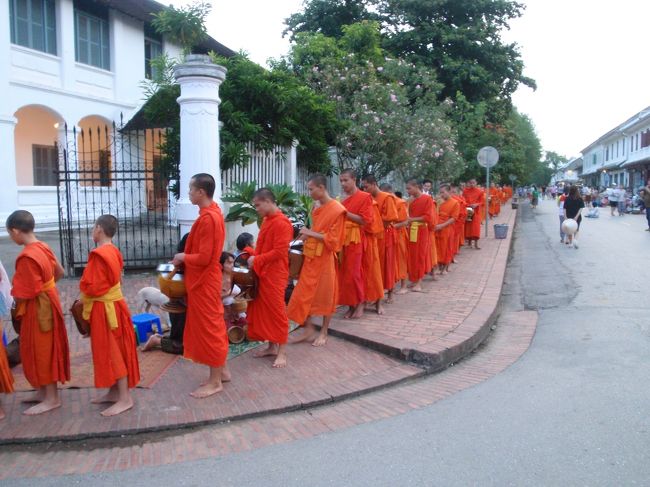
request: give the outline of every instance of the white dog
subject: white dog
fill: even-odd
[[[145,287],[139,290],[136,296],[136,304],[138,311],[147,313],[152,312],[156,314],[160,317],[164,327],[169,329],[169,317],[168,313],[163,311],[160,307],[169,302],[169,298],[158,289],[153,287]]]

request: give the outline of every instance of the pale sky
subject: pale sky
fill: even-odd
[[[650,105],[650,55],[643,50],[648,48],[648,20],[650,16],[650,2],[643,0],[524,0],[527,8],[523,17],[512,22],[512,30],[503,34],[508,41],[519,43],[525,66],[525,74],[537,80],[538,88],[535,92],[523,86],[514,96],[515,105],[533,120],[545,150],[553,150],[570,157],[578,155],[581,149],[623,121]],[[235,51],[245,50],[254,61],[264,65],[269,57],[280,57],[288,51],[288,38],[282,38],[285,18],[300,9],[302,0],[212,0],[213,10],[207,22],[209,34]],[[187,4],[187,0],[171,0],[174,5]]]

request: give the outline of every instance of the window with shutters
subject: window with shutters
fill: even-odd
[[[99,150],[99,186],[106,187],[111,186],[111,159],[109,150]]]
[[[55,55],[57,54],[56,35],[56,17],[54,0],[9,0],[10,18],[10,35],[11,43]]]
[[[32,145],[32,152],[33,156],[32,160],[33,166],[33,184],[36,186],[55,186],[57,185],[58,155],[57,148],[54,146]]]
[[[106,70],[110,70],[110,41],[108,15],[108,10],[96,5],[92,8],[84,2],[75,2],[75,54],[77,62],[89,65]]]
[[[145,54],[145,79],[152,79],[156,78],[158,74],[155,66],[151,64],[151,61],[159,57],[163,54],[163,49],[162,36],[159,35],[151,25],[147,23],[144,28],[145,38],[144,46]]]

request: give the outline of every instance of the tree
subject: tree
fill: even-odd
[[[568,158],[557,153],[552,151],[545,151],[545,159],[546,165],[552,169],[553,173],[555,173],[568,162]]]
[[[157,32],[178,45],[182,46],[184,55],[189,54],[193,48],[206,39],[208,35],[205,25],[205,20],[210,12],[212,7],[210,3],[202,1],[198,1],[186,7],[177,8],[171,5],[157,13],[153,14],[152,26],[156,29]]]
[[[283,34],[289,34],[292,41],[296,41],[296,35],[302,32],[320,33],[327,37],[338,39],[343,36],[343,26],[354,24],[366,20],[377,20],[379,16],[371,14],[368,10],[368,6],[372,4],[373,0],[305,0],[303,3],[304,11],[293,14],[284,21],[287,26]]]

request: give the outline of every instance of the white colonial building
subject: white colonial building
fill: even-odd
[[[600,187],[609,187],[620,184],[629,189],[634,190],[650,177],[650,106],[614,128],[590,144],[582,150],[583,167],[582,178],[586,185]]]
[[[86,147],[77,149],[93,159],[82,162],[96,168],[97,178],[87,185],[96,190],[98,200],[103,197],[101,191],[110,192],[104,183],[105,175],[113,170],[111,164],[114,156],[108,147],[111,142],[103,128],[122,118],[126,123],[143,103],[142,82],[152,74],[150,60],[164,52],[173,57],[180,56],[180,48],[158,35],[151,26],[152,14],[167,7],[152,0],[1,0],[0,5],[0,139],[0,172],[3,182],[0,194],[0,222],[15,208],[27,209],[33,212],[41,229],[45,223],[55,227],[61,210],[57,197],[57,172],[64,147]],[[210,37],[200,48],[199,52],[215,51],[229,57],[233,52]],[[151,192],[157,189],[146,185],[142,191]],[[154,154],[156,148],[152,145],[147,153]]]

